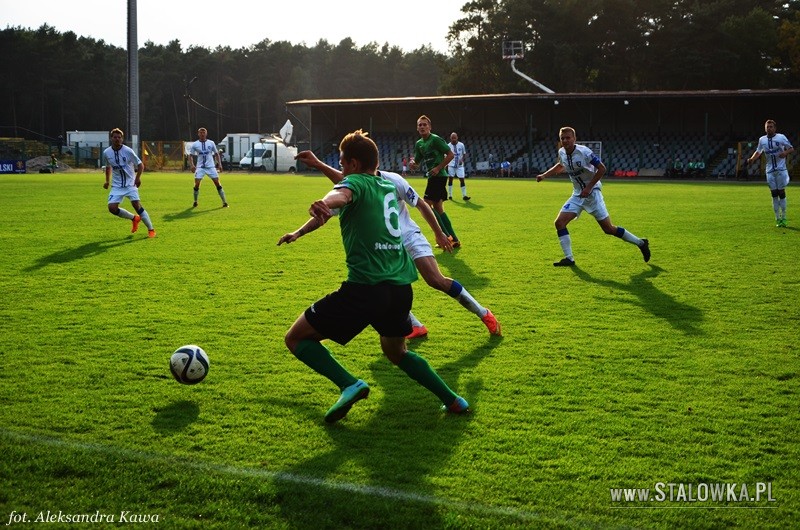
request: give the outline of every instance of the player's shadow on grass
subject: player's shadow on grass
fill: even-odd
[[[469,291],[488,286],[490,282],[488,277],[476,274],[458,255],[460,249],[454,249],[453,253],[441,252],[436,257],[438,263],[445,268],[441,273],[456,280],[465,288]]]
[[[24,269],[27,272],[38,270],[50,265],[66,263],[102,254],[110,249],[138,241],[144,240],[144,238],[135,236],[132,234],[122,239],[99,241],[87,243],[75,248],[63,249],[37,259],[35,263]]]
[[[649,281],[667,271],[662,268],[651,264],[649,269],[633,276],[629,283],[596,278],[577,266],[571,268],[577,277],[584,281],[606,287],[613,291],[619,291],[628,293],[636,297],[636,301],[615,296],[612,301],[628,303],[640,307],[653,315],[666,321],[675,329],[689,335],[700,335],[704,334],[699,325],[704,321],[704,312],[697,307],[678,301],[671,295],[660,290]]]
[[[195,207],[189,207],[182,211],[174,213],[169,213],[162,216],[162,220],[165,222],[171,222],[183,220],[207,214],[224,208],[220,205],[220,207],[208,209],[199,209]]]
[[[173,403],[164,407],[154,409],[156,414],[152,421],[152,425],[155,431],[161,434],[168,435],[173,434],[184,429],[197,420],[199,413],[199,407],[194,401],[182,400]]]
[[[449,473],[446,469],[461,441],[470,432],[468,425],[476,412],[460,415],[445,414],[439,410],[441,402],[377,352],[382,357],[370,365],[371,376],[366,378],[374,390],[369,399],[354,406],[348,417],[333,425],[323,424],[324,406],[310,405],[298,409],[297,400],[268,398],[268,407],[289,407],[308,419],[300,422],[299,429],[323,429],[329,438],[329,447],[304,460],[299,452],[296,466],[286,470],[277,478],[275,500],[289,525],[296,528],[405,527],[404,521],[423,521],[423,528],[442,528],[445,523],[436,507],[449,500],[459,502],[458,489],[442,492],[433,485]],[[470,373],[502,340],[494,337],[476,346],[467,354],[443,365],[434,361],[430,362],[454,391],[468,400],[473,410],[480,410],[480,394],[485,382]],[[330,385],[325,379],[320,378],[320,385]],[[337,393],[331,392],[331,400],[335,400]]]
[[[467,201],[462,200],[464,199],[457,199],[455,198],[451,201],[445,201],[445,207],[454,206],[468,209],[477,211],[482,209],[485,207],[479,203],[477,203],[473,200]]]

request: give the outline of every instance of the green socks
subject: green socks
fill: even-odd
[[[430,391],[438,397],[445,405],[449,405],[455,401],[458,395],[453,392],[428,363],[424,358],[409,350],[406,355],[397,366],[401,369],[411,378]]]
[[[304,340],[299,342],[295,352],[292,352],[297,358],[316,372],[332,381],[341,390],[357,382],[357,379],[338,363],[332,355],[329,349],[319,342],[311,340]]]
[[[440,213],[436,211],[436,210],[432,208],[433,213],[437,221],[437,222],[446,236],[450,236],[451,235],[445,225]]]
[[[313,370],[329,379],[341,390],[359,381],[337,362],[332,355],[329,349],[319,342],[311,340],[302,340],[298,345],[294,354],[297,358]],[[398,365],[409,377],[427,389],[439,398],[444,404],[449,405],[457,399],[458,395],[453,392],[424,358],[409,350]]]
[[[458,240],[458,237],[456,235],[448,216],[445,211],[439,214],[440,221],[440,225],[442,222],[443,229],[447,235],[452,236],[454,240]]]

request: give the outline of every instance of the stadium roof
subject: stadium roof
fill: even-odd
[[[467,100],[477,102],[499,100],[507,101],[516,100],[545,100],[594,99],[630,99],[653,98],[663,99],[682,98],[735,97],[767,97],[771,95],[783,97],[790,96],[800,97],[800,90],[790,89],[740,89],[736,90],[669,91],[644,91],[636,92],[630,91],[579,93],[518,93],[452,95],[446,96],[420,96],[373,98],[308,99],[291,101],[286,105],[313,105],[317,106],[334,105],[339,106],[396,103],[414,103],[460,101]]]

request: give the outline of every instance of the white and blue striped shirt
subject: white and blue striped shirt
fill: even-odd
[[[115,188],[127,188],[135,186],[136,170],[141,161],[134,151],[126,145],[122,145],[118,151],[111,147],[106,148],[103,154],[106,165],[112,167],[112,180],[111,185]]]

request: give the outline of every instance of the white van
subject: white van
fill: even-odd
[[[294,146],[287,146],[279,139],[274,137],[272,138],[263,138],[250,149],[240,161],[239,165],[241,169],[251,170],[256,170],[268,172],[287,172],[292,173],[296,172],[296,162],[297,148]]]
[[[230,169],[232,163],[240,160],[251,147],[254,144],[262,140],[266,135],[255,133],[228,133],[217,146],[223,163],[226,169]]]

